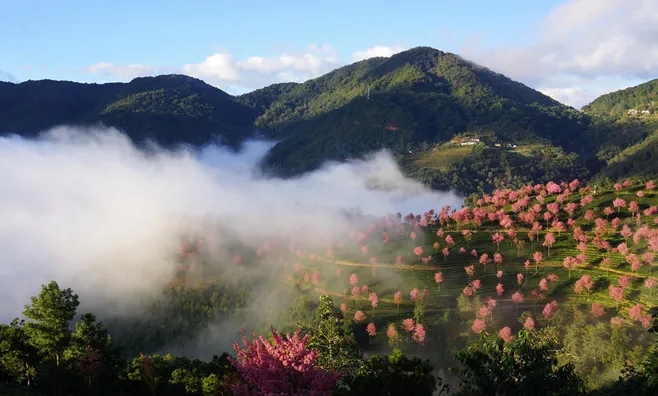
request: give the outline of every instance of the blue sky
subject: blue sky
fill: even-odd
[[[371,54],[386,55],[415,46],[424,45],[459,54],[539,89],[561,100],[578,105],[588,96],[634,84],[658,75],[658,44],[648,38],[642,54],[620,54],[635,62],[627,68],[619,61],[620,52],[600,52],[621,38],[636,39],[644,27],[658,32],[656,19],[647,18],[647,14],[658,16],[658,0],[510,0],[490,1],[424,0],[416,2],[340,0],[330,2],[245,0],[237,1],[197,0],[188,2],[143,0],[139,1],[5,0],[0,7],[4,16],[0,29],[0,78],[18,81],[47,78],[89,82],[128,81],[135,76],[177,72],[193,75],[232,93],[242,92],[287,79],[302,81]],[[629,3],[644,5],[643,15],[628,11]]]

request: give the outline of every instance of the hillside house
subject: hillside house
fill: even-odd
[[[629,109],[627,112],[628,115],[637,115],[639,114],[639,110],[635,109]]]
[[[651,112],[648,110],[644,110],[640,113],[644,115],[649,115]]]
[[[463,146],[474,145],[480,142],[480,139],[478,138],[468,138],[466,139],[462,139],[455,142],[456,145]]]

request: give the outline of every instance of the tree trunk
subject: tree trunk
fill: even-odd
[[[29,370],[30,369],[29,365],[26,360],[25,365],[25,369],[27,384],[28,388],[31,384],[31,382]]]

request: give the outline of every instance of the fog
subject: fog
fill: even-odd
[[[102,308],[108,300],[128,302],[141,292],[156,290],[171,276],[172,257],[178,249],[181,232],[191,229],[208,234],[207,219],[224,221],[224,235],[210,240],[215,245],[232,238],[257,246],[273,234],[295,239],[300,235],[309,240],[323,240],[348,233],[354,225],[342,214],[343,210],[358,208],[364,213],[380,216],[389,213],[418,213],[447,205],[458,208],[464,199],[453,194],[433,192],[403,176],[388,152],[376,153],[366,160],[340,164],[327,164],[321,169],[299,178],[285,180],[265,177],[259,174],[257,165],[273,142],[249,141],[238,154],[214,145],[198,151],[187,148],[169,152],[152,147],[146,152],[136,149],[125,135],[115,129],[59,127],[43,133],[39,139],[28,140],[13,136],[0,138],[0,296],[0,320],[4,323],[19,315],[30,296],[37,294],[41,285],[53,279],[79,293],[82,303]]]

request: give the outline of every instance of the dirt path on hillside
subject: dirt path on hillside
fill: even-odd
[[[419,265],[397,264],[378,263],[374,265],[375,268],[389,268],[405,270],[433,271],[437,271],[437,268],[432,266],[426,265]],[[356,262],[349,261],[343,260],[331,260],[323,258],[317,258],[316,260],[343,266],[359,267],[372,268],[373,266],[372,264]]]

